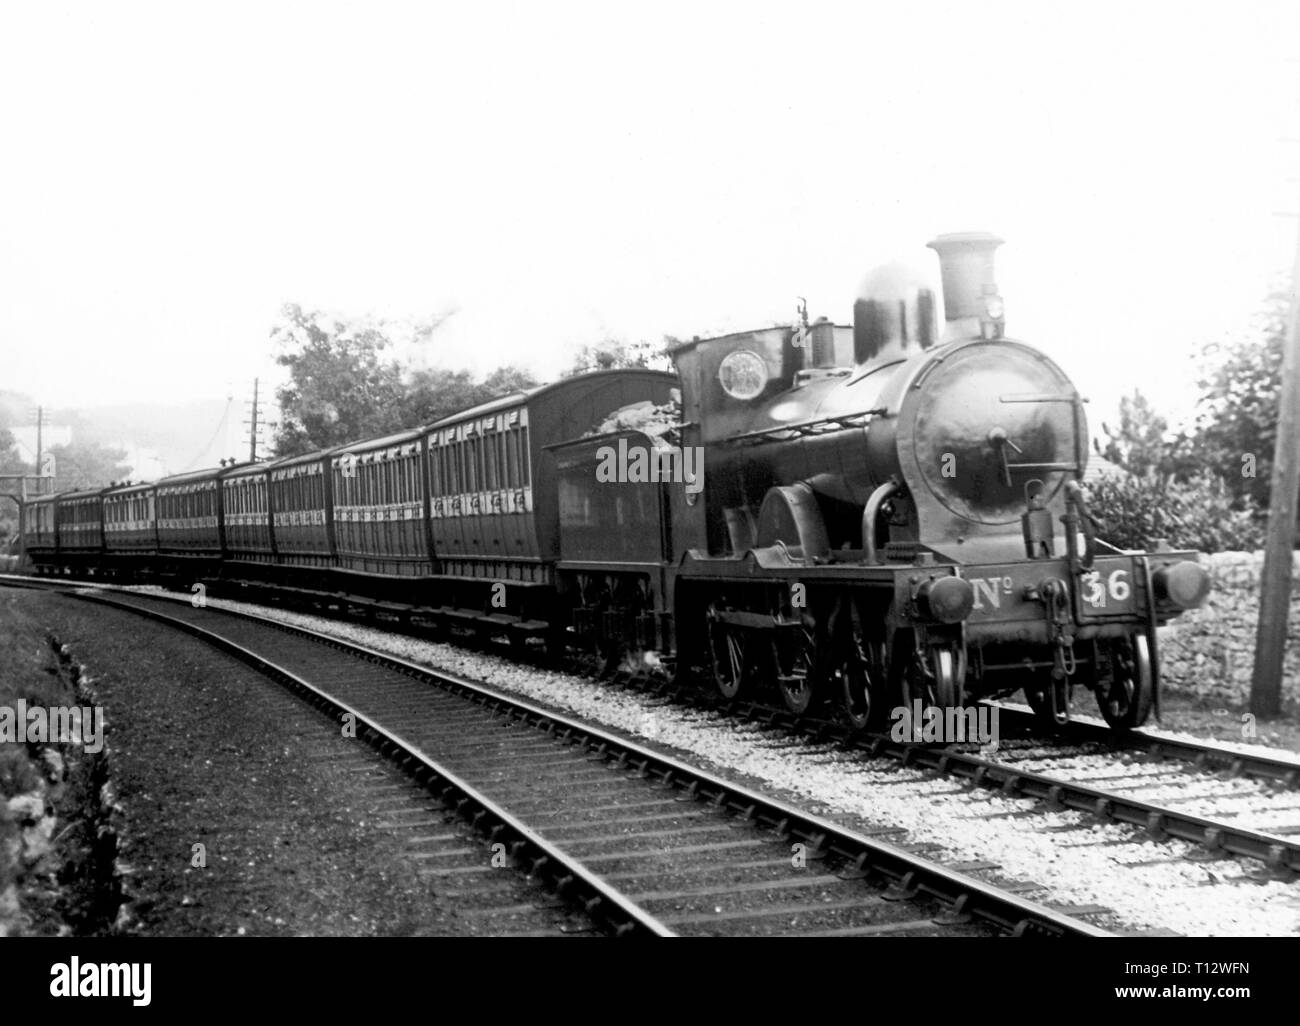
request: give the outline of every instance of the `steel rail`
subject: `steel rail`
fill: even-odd
[[[1248,776],[1277,782],[1289,787],[1300,787],[1300,757],[1285,758],[1257,752],[1245,752],[1194,739],[1173,737],[1148,728],[1139,728],[1119,734],[1101,721],[1073,718],[1063,726],[1042,724],[1031,710],[998,702],[994,704],[1002,717],[1011,721],[1012,725],[1035,733],[1046,732],[1054,739],[1061,739],[1069,743],[1091,744],[1148,754],[1156,758],[1186,761],[1207,772],[1223,772],[1235,776]]]

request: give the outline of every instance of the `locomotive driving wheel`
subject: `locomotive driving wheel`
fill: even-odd
[[[750,651],[752,644],[743,630],[720,619],[718,606],[710,605],[706,616],[708,653],[715,687],[724,699],[731,700],[746,697],[752,689],[753,670]]]
[[[841,712],[849,727],[856,732],[866,729],[874,717],[873,696],[878,681],[883,679],[884,655],[883,642],[869,641],[864,635],[861,617],[856,603],[849,601],[841,615],[844,619],[836,631],[832,684]]]
[[[817,664],[817,646],[814,631],[805,624],[783,632],[772,640],[772,645],[778,690],[787,709],[796,716],[801,716],[816,705],[820,690],[816,672]]]
[[[1095,688],[1102,717],[1112,728],[1124,730],[1141,726],[1149,716],[1153,698],[1153,683],[1150,657],[1147,639],[1143,634],[1134,634],[1124,638],[1109,639],[1099,645],[1100,666]]]

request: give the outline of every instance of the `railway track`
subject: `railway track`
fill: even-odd
[[[1008,796],[1035,800],[1047,811],[1079,811],[1101,822],[1132,826],[1156,840],[1175,838],[1203,848],[1203,858],[1233,856],[1261,861],[1265,875],[1288,881],[1300,874],[1300,798],[1294,789],[1296,761],[1283,756],[1254,755],[1245,760],[1238,752],[1208,743],[1180,741],[1175,745],[1149,732],[1131,744],[1122,740],[1098,741],[1093,734],[1086,738],[1093,751],[1082,749],[1084,731],[1073,747],[1048,749],[1034,736],[992,756],[973,751],[974,745],[942,745],[897,741],[884,734],[855,734],[833,720],[796,720],[783,708],[758,702],[747,702],[729,711],[783,735],[798,736],[813,745],[829,743],[875,760],[890,759],[902,768],[923,770]],[[1247,797],[1267,802],[1283,822],[1258,830],[1240,821],[1239,811],[1217,816],[1199,814],[1184,803],[1214,804]],[[1165,801],[1146,800],[1140,793],[1157,779],[1181,791]],[[692,703],[700,700],[691,690],[657,683],[650,690]],[[1209,775],[1235,772],[1248,778],[1247,786],[1221,788]],[[616,674],[610,679],[626,687],[641,687],[635,674]],[[1185,768],[1164,770],[1150,765],[1172,757],[1181,760]],[[1116,754],[1136,756],[1131,768],[1115,772]],[[1089,754],[1097,765],[1085,764]]]
[[[1209,743],[1170,738],[1147,730],[1122,739],[1099,725],[1079,721],[1045,748],[1031,716],[1003,706],[998,712],[1012,721],[1014,735],[994,758],[971,750],[966,746],[937,746],[895,741],[885,735],[856,736],[832,720],[796,720],[783,708],[752,701],[728,710],[777,734],[797,738],[812,746],[827,744],[877,760],[893,760],[901,769],[920,770],[1037,804],[1043,812],[1074,810],[1096,821],[1127,826],[1157,841],[1175,837],[1197,847],[1201,859],[1240,857],[1261,862],[1263,876],[1291,881],[1300,870],[1300,802],[1295,799],[1298,760],[1284,755],[1246,754]],[[715,709],[720,701],[698,689],[641,674],[615,673],[604,682]],[[1239,806],[1252,802],[1270,805],[1265,828],[1253,828]],[[1142,793],[1153,788],[1167,792],[1162,800],[1151,800]],[[1160,767],[1160,760],[1180,761],[1184,769]],[[1132,759],[1115,773],[1116,759]]]
[[[855,831],[629,740],[480,685],[300,628],[242,614],[190,607],[173,599],[88,589],[75,591],[75,597],[141,613],[200,637],[281,682],[368,743],[480,832],[490,858],[523,870],[607,932],[622,935],[721,934],[876,935],[1104,935],[1108,932],[1088,920],[1105,909],[1052,907],[1026,898],[1031,886],[983,879],[995,865],[943,865],[892,841],[900,830]]]
[[[1045,726],[1028,708],[997,702],[1004,739],[1016,745],[1052,744],[1117,754],[1127,753],[1158,760],[1184,762],[1192,770],[1219,775],[1250,778],[1300,790],[1300,753],[1245,751],[1207,741],[1171,735],[1148,727],[1119,734],[1097,719],[1075,718],[1063,726]],[[354,623],[360,613],[366,625],[380,629],[410,629],[410,621],[392,616],[384,605],[350,597],[314,596],[302,592],[287,603],[280,594],[276,604],[325,617],[339,617]],[[725,704],[708,689],[676,683],[660,675],[604,672],[577,661],[574,671],[623,686],[629,686],[687,703],[715,708]],[[850,733],[834,720],[806,717],[798,721],[782,706],[757,701],[731,705],[748,717],[804,731],[813,736],[850,742]],[[73,589],[92,586],[108,591],[138,592],[99,582],[0,574],[0,583],[21,587]],[[872,735],[861,739],[861,747],[871,746],[876,739]],[[487,645],[490,650],[500,652],[501,646]]]

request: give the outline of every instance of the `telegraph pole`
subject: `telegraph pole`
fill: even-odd
[[[249,452],[249,462],[256,462],[257,458],[258,427],[259,421],[259,379],[255,377],[250,419],[243,423],[250,425]]]
[[[1300,239],[1298,235],[1292,278],[1291,302],[1283,360],[1279,411],[1271,485],[1269,520],[1261,582],[1260,620],[1257,634],[1250,704],[1251,713],[1262,718],[1277,717],[1281,712],[1281,688],[1290,601],[1293,554],[1297,525],[1297,498],[1300,493]]]
[[[38,405],[34,413],[36,429],[36,451],[35,468],[38,479],[36,485],[36,493],[41,494],[44,490],[41,485],[39,477],[42,473],[43,443],[43,426],[45,422],[46,416],[43,406]]]

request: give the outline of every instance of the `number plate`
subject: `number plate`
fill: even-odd
[[[1137,609],[1135,589],[1135,567],[1133,559],[1123,557],[1097,559],[1092,570],[1083,574],[1076,587],[1077,608],[1080,619],[1091,619],[1134,614]]]

